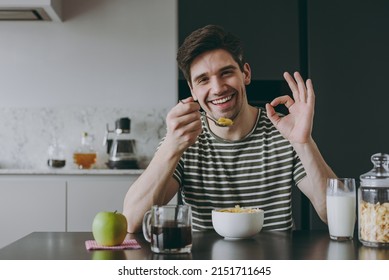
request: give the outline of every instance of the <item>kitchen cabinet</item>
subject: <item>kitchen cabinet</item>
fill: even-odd
[[[90,231],[94,217],[98,211],[122,211],[124,196],[131,185],[141,173],[141,171],[130,174],[123,174],[113,171],[99,175],[99,171],[89,174],[84,171],[82,175],[77,172],[65,174],[53,174],[49,172],[33,174],[7,174],[1,173],[0,182],[0,222],[1,226],[0,243],[0,248],[34,231]]]
[[[48,178],[44,178],[36,179],[28,177],[25,178],[16,177],[12,178],[0,178],[0,223],[1,227],[0,238],[0,248],[34,231],[64,231],[66,227],[65,218],[66,220],[66,185],[65,181]]]
[[[92,223],[94,216],[101,211],[115,211],[122,212],[124,197],[132,183],[136,180],[137,176],[94,176],[92,177],[80,177],[70,178],[67,182],[67,231],[91,231]]]
[[[122,212],[124,198],[130,186],[139,176],[99,176],[77,177],[72,177],[67,180],[67,231],[73,232],[76,231],[91,231],[92,223],[96,214],[101,211],[115,211]],[[168,203],[171,204],[177,204],[177,195]]]
[[[34,231],[65,231],[69,232],[84,231],[91,231],[93,219],[96,214],[101,211],[115,211],[122,212],[124,197],[131,185],[144,170],[86,170],[54,171],[14,171],[0,170],[0,223],[1,227],[0,240],[0,248]],[[177,195],[168,203],[177,204]]]

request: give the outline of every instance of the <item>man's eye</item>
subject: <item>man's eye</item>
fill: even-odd
[[[232,74],[234,72],[230,70],[227,71],[223,71],[222,74],[222,76],[227,76]]]
[[[197,83],[199,84],[203,84],[207,82],[209,80],[206,78],[202,78],[198,80]]]

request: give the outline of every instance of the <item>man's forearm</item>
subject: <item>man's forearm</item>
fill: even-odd
[[[140,230],[143,216],[146,211],[149,210],[152,205],[159,204],[157,205],[166,204],[172,198],[177,191],[178,187],[178,182],[171,178],[173,174],[180,157],[169,152],[169,149],[165,150],[163,143],[160,148],[156,153],[149,165],[143,173],[132,185],[126,195],[124,202],[123,212],[127,219],[129,232],[135,232]]]
[[[293,144],[294,147],[304,167],[307,174],[307,180],[304,180],[299,186],[302,192],[309,198],[321,219],[325,222],[327,221],[326,208],[326,184],[327,178],[335,178],[336,176],[332,170],[327,164],[321,154],[316,144],[312,138],[307,143],[303,144]]]

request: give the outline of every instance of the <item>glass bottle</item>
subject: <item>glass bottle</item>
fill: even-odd
[[[74,162],[78,167],[80,169],[90,169],[96,162],[97,155],[95,150],[94,150],[92,142],[92,138],[87,132],[83,132],[81,140],[81,146],[77,148],[73,155]]]
[[[56,168],[61,168],[65,166],[66,162],[65,158],[64,149],[63,145],[59,144],[57,140],[55,138],[50,146],[49,145],[48,152],[48,159],[47,163],[49,167]]]
[[[377,153],[372,156],[371,160],[375,167],[369,172],[360,176],[361,184],[358,193],[358,210],[359,232],[359,239],[363,245],[370,247],[382,247],[389,248],[389,166],[389,154]]]

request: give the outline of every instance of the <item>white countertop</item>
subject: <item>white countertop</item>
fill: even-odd
[[[45,169],[0,169],[0,176],[3,175],[140,175],[145,170],[141,169],[74,169],[68,168],[60,169],[49,168]]]

